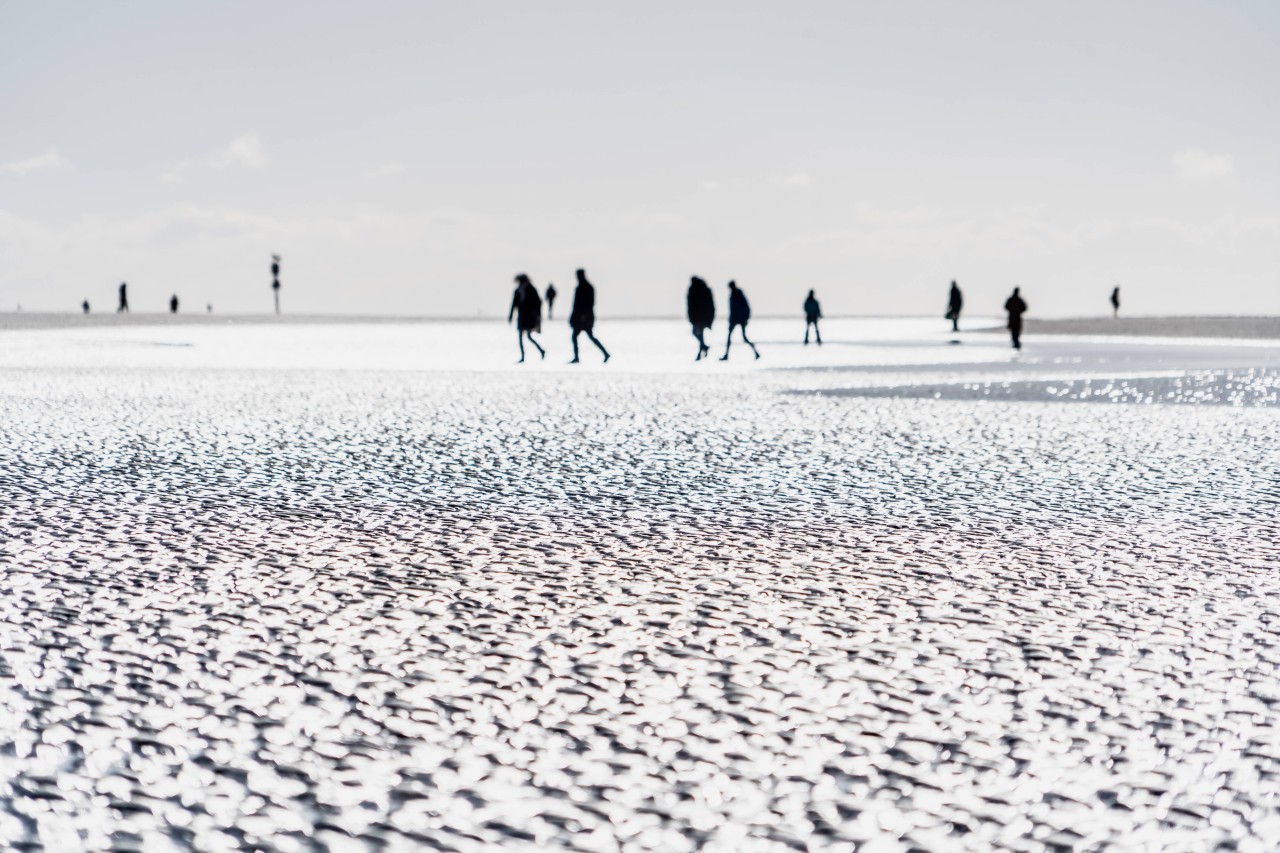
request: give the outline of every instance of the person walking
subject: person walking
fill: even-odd
[[[818,322],[822,315],[820,305],[815,295],[815,291],[811,289],[803,305],[806,318],[804,345],[809,345],[809,334],[811,325],[816,339],[816,344],[820,346],[822,344]]]
[[[743,340],[752,350],[757,360],[761,357],[755,345],[748,339],[746,329],[750,316],[750,308],[744,292],[737,286],[735,281],[731,280],[728,284],[729,292],[729,328],[725,352],[720,360],[728,360],[734,328],[741,328],[741,335]]]
[[[687,315],[692,328],[693,336],[698,340],[699,348],[695,361],[700,360],[705,356],[709,355],[710,349],[705,340],[705,333],[713,324],[715,316],[715,307],[713,294],[706,281],[694,275],[691,279],[687,294]]]
[[[951,320],[953,324],[953,332],[959,332],[958,321],[963,305],[963,299],[962,294],[955,280],[951,281],[948,303],[948,308],[945,318]]]
[[[610,355],[606,348],[593,334],[595,295],[594,286],[587,280],[584,269],[577,269],[576,273],[577,281],[569,322],[572,330],[572,338],[573,358],[571,364],[579,363],[578,335],[584,332],[591,342],[602,352],[604,364],[609,361]]]
[[[281,256],[272,254],[272,261],[271,269],[272,277],[272,289],[273,291],[275,314],[280,315],[280,299],[279,295],[281,286],[279,278]]]
[[[1007,326],[1010,331],[1013,349],[1021,350],[1021,343],[1020,338],[1023,326],[1022,316],[1028,309],[1027,303],[1020,297],[1020,287],[1015,287],[1011,296],[1004,304],[1004,308],[1008,314]]]
[[[169,304],[170,310],[172,314],[177,314],[179,307],[179,297],[174,293],[171,297]]]
[[[516,321],[521,364],[525,361],[524,339],[527,337],[529,341],[538,351],[541,358],[545,358],[545,351],[533,337],[533,332],[541,332],[541,299],[527,274],[521,273],[515,277],[516,286],[508,318],[509,325],[514,317]]]
[[[127,293],[127,283],[123,282],[118,286],[118,304],[117,313],[129,313]]]
[[[90,313],[90,304],[88,300],[84,300],[82,303],[82,307],[83,313],[87,315]]]
[[[1119,297],[1120,289],[1118,285],[1113,288],[1110,298],[1110,302],[1113,308],[1113,318],[1118,318],[1118,313],[1120,305],[1120,295]]]
[[[553,317],[554,303],[557,296],[557,291],[553,283],[549,283],[546,291],[545,298],[547,309],[547,319],[552,321]]]

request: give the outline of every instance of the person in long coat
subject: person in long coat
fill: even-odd
[[[820,304],[816,298],[815,291],[811,289],[803,305],[806,321],[804,344],[808,346],[810,327],[812,327],[818,346],[822,344],[818,322],[822,315]]]
[[[611,356],[604,346],[593,334],[595,294],[594,286],[587,280],[584,269],[577,269],[576,273],[577,281],[569,322],[572,330],[572,338],[573,358],[570,363],[579,363],[578,335],[583,332],[596,345],[603,355],[603,360],[606,364]]]
[[[958,321],[963,305],[963,299],[962,294],[955,280],[951,281],[948,303],[948,309],[945,317],[953,322],[953,332],[958,332]]]
[[[1027,303],[1020,297],[1020,288],[1015,287],[1011,296],[1004,304],[1004,308],[1008,314],[1007,326],[1011,335],[1013,349],[1021,350],[1020,338],[1023,325],[1022,315],[1028,310]]]
[[[703,278],[692,276],[687,295],[687,313],[693,335],[698,340],[699,348],[695,361],[700,360],[709,353],[710,349],[705,340],[704,334],[713,324],[715,316],[715,306],[712,292]]]
[[[533,333],[541,330],[542,301],[527,274],[520,273],[515,278],[516,285],[508,318],[510,324],[514,316],[516,321],[521,364],[525,361],[524,339],[527,337],[529,341],[539,353],[541,358],[545,358],[545,351],[533,337]]]
[[[741,328],[741,335],[744,341],[752,350],[756,359],[760,359],[760,354],[753,343],[747,337],[746,329],[750,316],[750,308],[744,292],[731,280],[728,284],[729,292],[729,329],[725,352],[720,360],[728,360],[733,331],[737,328]]]
[[[1111,304],[1113,307],[1113,318],[1117,318],[1120,305],[1120,295],[1119,297],[1120,290],[1119,286],[1115,286],[1111,294],[1110,299]]]

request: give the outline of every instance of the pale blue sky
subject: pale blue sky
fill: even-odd
[[[797,311],[807,289],[816,287],[828,313],[941,313],[949,279],[958,277],[973,312],[994,311],[1012,286],[1021,284],[1036,314],[1101,314],[1112,284],[1120,283],[1131,313],[1280,313],[1280,5],[1266,2],[880,3],[505,3],[471,4],[275,2],[72,4],[0,4],[0,310],[69,310],[85,298],[108,311],[118,281],[129,280],[135,310],[161,310],[171,293],[223,312],[269,311],[269,254],[284,255],[284,304],[290,311],[476,315],[504,313],[514,272],[571,290],[573,268],[584,264],[598,287],[601,314],[679,314],[689,274],[701,274],[717,289],[736,277],[761,313]]]

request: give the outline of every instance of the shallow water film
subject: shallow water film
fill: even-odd
[[[1275,371],[1230,368],[1115,384],[1150,391],[1091,406],[1047,399],[1099,388],[1046,361],[1035,378],[1015,365],[993,378],[804,370],[725,374],[564,373],[29,367],[0,370],[0,841],[16,849],[217,850],[876,850],[1273,849],[1280,836],[1280,577],[1280,440]],[[1008,380],[1035,385],[1027,394],[973,392]]]

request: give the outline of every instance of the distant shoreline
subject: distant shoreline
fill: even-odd
[[[219,326],[470,323],[503,323],[506,319],[500,316],[447,317],[321,314],[274,315],[270,314],[134,313],[6,312],[0,314],[0,331],[59,330],[86,328],[125,328],[167,326]],[[1047,319],[1028,318],[1025,322],[1024,334],[1060,335],[1280,340],[1280,316],[1172,316],[1168,317],[1125,317],[1116,319],[1105,317]],[[642,322],[647,321],[686,322],[683,316],[601,317],[606,322]],[[882,320],[895,319],[923,319],[918,315],[834,315],[826,319]],[[1004,326],[984,326],[966,330],[962,333],[1002,333]],[[758,315],[755,319],[788,319],[791,315]],[[556,324],[567,323],[566,315],[546,322]],[[939,334],[945,333],[945,321],[939,319]]]
[[[1109,317],[1042,319],[1029,318],[1024,321],[1024,335],[1058,335],[1238,339],[1280,340],[1280,317],[1268,316],[1174,316],[1170,317]],[[976,329],[972,331],[992,333],[1005,332],[1003,325]]]

